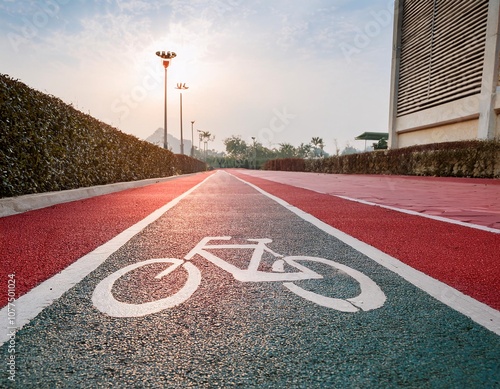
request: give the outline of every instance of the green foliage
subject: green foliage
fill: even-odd
[[[349,145],[347,145],[341,153],[341,155],[347,155],[356,154],[360,152],[355,148]]]
[[[296,150],[294,146],[292,144],[288,143],[280,143],[279,145],[280,147],[277,153],[280,158],[284,158],[288,159],[296,157]]]
[[[311,140],[311,145],[314,146],[313,149],[313,156],[316,157],[323,157],[324,155],[323,148],[324,150],[324,143],[322,138],[318,137],[313,137]]]
[[[500,178],[500,141],[490,141],[470,140],[472,141],[452,142],[423,145],[391,150],[385,150],[317,159],[305,159],[302,166],[299,161],[286,159],[268,161],[263,169],[272,170],[290,170],[342,174],[387,174],[410,175],[445,176],[489,178]]]
[[[388,148],[388,144],[386,139],[383,138],[378,141],[378,142],[373,144],[374,151],[375,150],[381,150],[386,149]]]
[[[207,164],[201,161],[182,154],[175,154],[175,166],[177,174],[187,174],[194,173],[207,170]]]
[[[292,171],[305,171],[306,165],[306,160],[299,158],[286,158],[282,159],[267,160],[264,166],[264,170]]]
[[[0,197],[4,197],[61,190],[127,181],[169,176],[186,170],[205,169],[196,162],[178,161],[172,153],[133,136],[125,134],[114,128],[73,108],[54,96],[50,96],[32,89],[24,84],[0,73]]]
[[[248,146],[244,140],[242,140],[241,136],[232,136],[223,141],[226,148],[226,151],[229,156],[237,159],[245,156],[248,152]]]
[[[262,168],[269,160],[282,159],[290,159],[305,158],[309,157],[316,158],[327,156],[327,154],[323,151],[324,145],[322,138],[317,137],[312,139],[310,144],[306,144],[302,143],[300,146],[296,147],[289,143],[280,143],[278,148],[270,149],[255,141],[251,144],[247,144],[239,135],[234,137],[234,135],[224,140],[227,156],[223,158],[218,158],[212,161],[208,161],[211,166],[220,167],[247,167],[257,169]]]

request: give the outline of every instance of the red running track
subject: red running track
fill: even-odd
[[[0,279],[6,284],[8,274],[15,273],[17,298],[65,268],[78,259],[111,239],[159,208],[191,188],[207,177],[208,173],[178,178],[166,182],[73,202],[61,204],[16,215],[0,218],[0,256],[2,265],[0,269]],[[7,292],[0,295],[0,307],[7,305]]]
[[[375,206],[366,205],[332,196],[243,174],[239,171],[231,171],[231,173],[251,183],[301,209],[328,224],[392,256],[414,268],[500,311],[500,234],[493,233],[403,213]]]
[[[421,271],[495,308],[500,310],[500,262],[499,257],[500,235],[419,217],[350,201],[312,191],[248,176],[232,171],[235,174],[313,215],[319,219],[379,249]],[[0,218],[0,256],[2,263],[0,270],[1,279],[6,280],[7,274],[16,273],[16,292],[20,296],[140,220],[203,180],[206,174],[184,177],[163,183],[55,206],[18,215]],[[0,306],[5,306],[8,296],[3,293],[0,297]]]
[[[475,178],[374,175],[325,174],[305,172],[246,171],[245,174],[277,182],[336,196],[342,196],[412,211],[427,215],[438,216],[493,228],[500,230],[500,179],[479,179]]]

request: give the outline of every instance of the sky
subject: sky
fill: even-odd
[[[195,144],[197,130],[208,131],[216,137],[208,148],[224,151],[223,140],[237,134],[250,144],[253,136],[266,147],[277,148],[284,142],[295,146],[310,142],[312,137],[321,137],[329,154],[350,145],[363,150],[364,142],[353,139],[365,131],[388,132],[390,77],[394,0],[388,0],[19,0],[0,0],[0,71],[38,90],[53,95],[126,133],[144,139],[164,124],[164,69],[155,51],[174,51],[177,55],[167,69],[167,91],[168,133],[180,139],[180,95],[176,83],[184,83],[190,88],[182,93],[184,138],[191,141],[191,121],[194,121]]]

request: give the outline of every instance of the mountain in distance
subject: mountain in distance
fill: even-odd
[[[156,131],[145,139],[146,141],[161,147],[163,147],[164,141],[164,129],[159,127]],[[180,140],[175,137],[169,133],[167,135],[168,147],[172,152],[177,154],[180,153]],[[191,150],[191,140],[184,139],[184,154],[189,155]]]

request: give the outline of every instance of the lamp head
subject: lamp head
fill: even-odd
[[[168,52],[162,51],[158,51],[157,50],[156,55],[165,60],[170,60],[176,57],[176,53],[175,52],[167,51]]]

